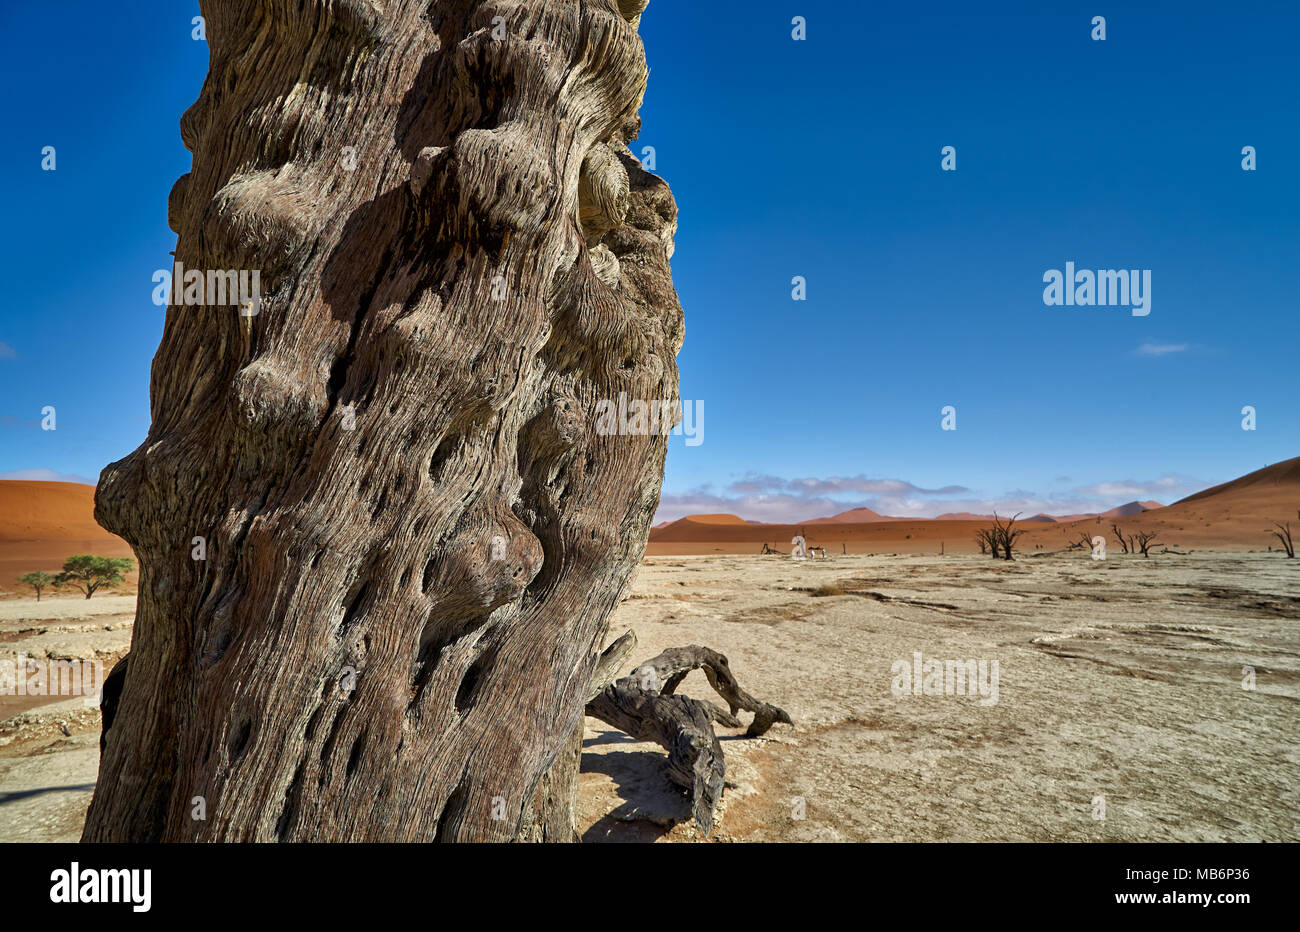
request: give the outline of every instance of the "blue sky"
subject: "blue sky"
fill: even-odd
[[[762,520],[796,520],[862,505],[897,515],[999,509],[1071,513],[1149,497],[1165,501],[1299,453],[1300,80],[1293,62],[1300,7],[1293,2],[929,2],[869,3],[653,1],[641,23],[652,73],[636,151],[649,144],[681,210],[672,269],[688,323],[680,361],[682,398],[703,403],[703,443],[672,439],[660,519],[697,511],[731,511]],[[0,7],[0,68],[6,89],[0,182],[9,220],[0,230],[0,255],[10,292],[0,312],[0,477],[93,478],[144,439],[148,425],[148,371],[163,319],[150,300],[153,270],[165,267],[176,238],[166,226],[167,191],[190,164],[177,124],[203,83],[208,50],[189,36],[196,2],[137,0],[129,17],[99,3]],[[1126,307],[1046,307],[1043,274],[1070,261],[1081,269],[1151,269],[1151,314],[1134,317]],[[41,171],[41,148],[56,146],[57,171]],[[941,147],[956,147],[957,171],[941,171]],[[57,431],[40,430],[43,406],[56,406]],[[792,277],[807,279],[807,301],[791,301]],[[940,430],[943,406],[956,407],[957,430]],[[1255,146],[1259,168],[1243,172],[1241,149]],[[1243,406],[1257,408],[1257,430],[1241,430]],[[1106,41],[1091,40],[1093,16],[1106,16]],[[807,41],[791,39],[794,16],[806,17]]]

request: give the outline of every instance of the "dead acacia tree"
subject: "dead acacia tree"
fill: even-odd
[[[103,472],[95,498],[98,521],[130,542],[140,560],[139,601],[130,657],[106,692],[104,748],[85,841],[358,841],[571,840],[583,707],[610,667],[599,652],[609,613],[642,553],[661,487],[666,434],[594,428],[599,402],[626,397],[675,405],[683,317],[668,270],[677,213],[670,190],[630,153],[648,72],[637,28],[646,0],[386,0],[201,0],[211,54],[208,80],[180,125],[194,168],[174,185],[168,209],[184,269],[260,271],[260,304],[169,308],[151,376],[152,425],[144,445]],[[190,818],[194,798],[206,800],[207,820]]]
[[[1274,522],[1275,530],[1271,531],[1272,536],[1276,537],[1281,543],[1287,557],[1290,558],[1295,558],[1295,550],[1289,521],[1286,523]]]
[[[1070,543],[1068,548],[1069,550],[1082,549],[1086,551],[1090,551],[1094,548],[1092,537],[1088,532],[1076,532],[1078,536],[1076,540]]]
[[[1002,519],[994,512],[994,527],[991,531],[993,540],[996,542],[997,548],[994,555],[997,556],[997,550],[1001,553],[1003,559],[1009,561],[1014,560],[1015,541],[1025,533],[1025,529],[1015,529],[1014,525],[1019,516],[1019,513],[1007,519]]]
[[[994,529],[980,529],[976,531],[976,541],[979,546],[981,554],[991,554],[993,559],[999,559],[1000,549],[999,537]]]
[[[1112,530],[1121,547],[1124,554],[1135,553],[1136,549],[1134,542],[1133,536],[1129,535],[1127,539],[1120,529],[1117,524],[1112,524]]]
[[[1157,541],[1159,531],[1139,531],[1135,534],[1137,549],[1144,558],[1149,558],[1149,549],[1151,545]]]

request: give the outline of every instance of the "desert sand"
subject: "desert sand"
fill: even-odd
[[[98,770],[98,739],[101,723],[96,697],[45,697],[0,695],[0,841],[77,841]],[[39,603],[26,597],[0,601],[0,661],[15,662],[20,654],[32,660],[99,660],[105,673],[128,651],[135,612],[135,596],[97,596],[89,601],[79,597],[45,598]]]
[[[789,711],[796,722],[753,741],[722,728],[729,783],[712,841],[1300,841],[1300,563],[1277,554],[1109,555],[1103,562],[1075,552],[1023,557],[1011,563],[974,556],[840,556],[799,562],[783,556],[648,557],[611,620],[610,640],[631,628],[640,640],[628,668],[668,647],[700,643],[723,651],[746,690]],[[25,709],[0,725],[0,841],[75,841],[97,773],[99,714],[79,699]],[[583,752],[580,831],[586,841],[704,841],[684,815],[686,799],[665,780],[663,751],[588,718]],[[127,646],[131,599],[0,603],[0,652],[113,658]],[[891,667],[920,651],[927,658],[999,661],[997,704],[968,695],[893,695]],[[698,671],[682,685],[687,695],[713,698]],[[1243,688],[1245,667],[1254,668],[1254,689]],[[1098,797],[1104,797],[1105,819],[1094,818]]]
[[[763,739],[724,738],[730,783],[715,841],[1296,841],[1300,827],[1300,565],[1279,555],[1111,556],[1100,562],[1076,552],[1002,562],[970,556],[841,557],[800,563],[784,557],[650,557],[612,620],[611,638],[632,627],[640,640],[633,664],[671,646],[700,643],[723,651],[746,690],[791,712],[795,727],[777,726]],[[584,837],[588,840],[697,840],[680,796],[665,790],[661,753],[588,718],[583,765]],[[978,696],[893,696],[891,667],[919,650],[926,658],[999,660],[998,704],[981,706]],[[706,681],[695,672],[683,691],[710,699]],[[1243,689],[1243,667],[1255,669],[1254,690]],[[1096,798],[1105,798],[1105,819],[1093,818]],[[806,819],[792,817],[802,797]]]
[[[112,536],[95,522],[93,514],[94,487],[78,483],[12,480],[2,480],[0,486],[0,541],[77,539],[86,540],[107,538]]]

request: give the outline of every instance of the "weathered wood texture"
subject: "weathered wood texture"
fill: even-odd
[[[742,710],[755,713],[745,735],[757,738],[778,722],[793,724],[786,711],[753,698],[739,686],[724,655],[702,646],[669,649],[640,665],[629,674],[606,687],[588,703],[585,712],[641,740],[656,742],[668,751],[668,777],[690,793],[692,817],[704,833],[711,833],[725,782],[725,756],[712,726],[714,721],[733,728],[742,726],[735,713]],[[729,711],[689,697],[675,695],[675,691],[687,674],[701,668],[713,689],[728,703]],[[619,639],[606,653],[629,649],[635,643]]]
[[[677,211],[667,184],[645,172],[624,145],[636,135],[647,74],[635,0],[202,0],[212,60],[201,94],[180,125],[194,165],[169,198],[177,259],[190,269],[260,269],[264,304],[252,319],[229,307],[170,307],[150,380],[153,422],[145,444],[102,474],[95,501],[98,521],[133,544],[141,565],[135,637],[83,835],[86,840],[571,840],[581,718],[610,611],[641,555],[661,486],[666,437],[597,434],[595,403],[618,397],[675,402],[683,317],[668,270]],[[191,559],[192,537],[207,538],[207,560]],[[206,799],[207,820],[191,818],[194,797]]]

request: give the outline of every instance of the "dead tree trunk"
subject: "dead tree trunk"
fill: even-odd
[[[1295,549],[1289,521],[1285,523],[1278,522],[1274,522],[1276,529],[1270,533],[1279,540],[1287,557],[1290,558],[1295,558]]]
[[[1121,547],[1124,554],[1130,553],[1130,547],[1128,542],[1118,526],[1116,524],[1112,524],[1112,530]]]
[[[141,562],[136,627],[83,836],[88,841],[360,841],[571,840],[582,715],[609,612],[642,554],[661,485],[670,416],[659,429],[599,429],[599,402],[676,402],[682,315],[668,271],[677,211],[666,183],[644,172],[625,144],[637,135],[647,69],[637,28],[645,0],[385,0],[202,0],[210,49],[210,75],[180,129],[194,162],[169,199],[177,260],[190,270],[259,270],[263,297],[256,317],[213,306],[169,308],[151,379],[153,421],[146,443],[101,476],[96,518],[132,544]],[[194,537],[205,537],[206,559],[192,559]]]
[[[993,518],[995,525],[991,532],[995,559],[1000,551],[1004,560],[1009,561],[1014,560],[1015,541],[1026,532],[1022,529],[1014,529],[1014,525],[1020,513],[1007,519],[1000,519],[995,511]]]

